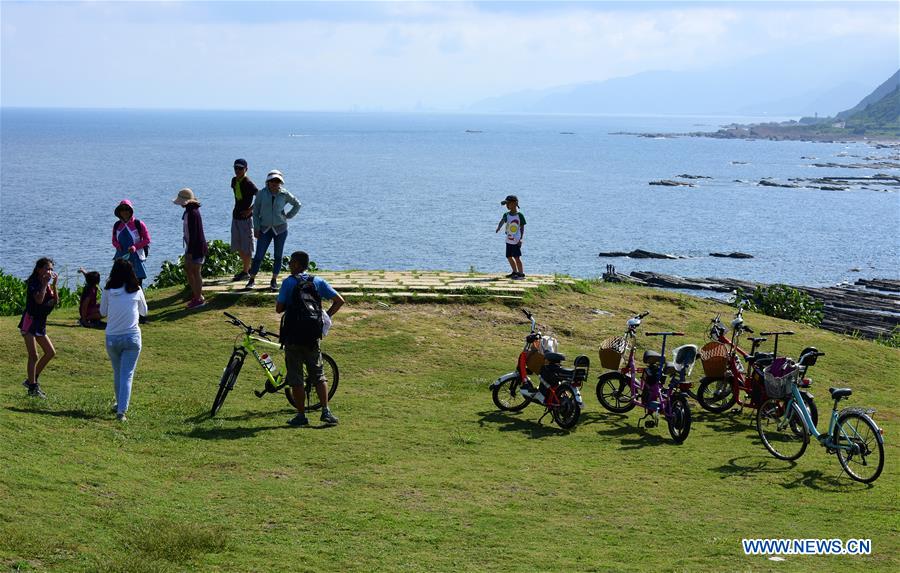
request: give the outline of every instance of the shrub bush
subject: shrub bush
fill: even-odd
[[[221,240],[214,240],[208,243],[208,252],[201,273],[204,278],[217,277],[223,277],[237,274],[243,268],[239,255],[231,249],[229,244]],[[187,280],[184,271],[184,259],[181,255],[175,262],[167,261],[163,262],[159,273],[150,288],[160,288],[187,285]],[[261,264],[260,272],[271,272],[274,267],[274,261],[271,255],[267,252]],[[282,268],[287,271],[289,263],[289,257],[285,255],[282,259]],[[314,262],[310,261],[310,270],[314,272],[317,268]]]
[[[824,305],[807,294],[782,283],[763,287],[759,286],[751,293],[738,290],[733,306],[744,305],[747,309],[774,317],[790,320],[814,326],[818,326],[822,322]]]

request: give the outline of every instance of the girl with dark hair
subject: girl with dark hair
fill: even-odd
[[[125,421],[125,415],[130,401],[133,378],[142,345],[139,317],[147,314],[147,303],[131,263],[123,259],[116,259],[104,290],[100,305],[101,315],[107,317],[106,338],[106,348],[112,364],[116,402],[116,413],[118,421]]]
[[[79,323],[82,326],[92,328],[101,328],[105,326],[101,319],[100,308],[98,301],[98,289],[100,281],[100,274],[96,271],[86,271],[80,267],[78,272],[85,277],[85,285],[80,296],[79,313],[80,314]]]
[[[27,364],[27,377],[23,384],[27,389],[30,396],[45,398],[46,396],[40,387],[38,379],[45,366],[55,355],[55,349],[46,331],[47,317],[59,300],[56,288],[58,276],[53,270],[54,262],[48,258],[39,258],[26,284],[26,301],[25,310],[19,322],[18,327],[23,337],[28,355]],[[37,346],[41,347],[43,354],[38,360]]]

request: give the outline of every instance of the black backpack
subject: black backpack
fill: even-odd
[[[323,315],[321,299],[313,282],[314,277],[310,275],[306,280],[299,279],[292,291],[284,313],[282,317],[279,336],[282,345],[294,345],[299,344],[310,345],[322,338],[323,326]]]

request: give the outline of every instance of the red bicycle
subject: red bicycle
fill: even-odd
[[[717,315],[711,322],[709,333],[711,341],[700,350],[700,356],[705,375],[699,382],[696,401],[706,410],[715,413],[721,413],[737,405],[741,408],[758,409],[769,397],[766,392],[764,370],[773,363],[777,355],[779,337],[793,335],[794,331],[762,332],[759,337],[748,337],[752,344],[749,354],[738,346],[739,339],[745,333],[754,334],[753,330],[744,323],[740,308],[731,323],[733,336],[730,340],[726,335],[728,330]],[[812,381],[804,377],[798,384],[801,396],[809,409],[813,420],[817,423],[818,413],[813,396],[808,389]],[[758,348],[769,336],[774,336],[774,347],[771,353],[757,352]],[[813,347],[806,347],[800,355],[818,351]],[[746,370],[741,359],[746,362]]]

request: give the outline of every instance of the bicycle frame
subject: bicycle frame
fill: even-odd
[[[280,354],[282,353],[280,344],[267,339],[249,334],[245,332],[240,338],[240,342],[236,341],[233,354],[242,354],[242,360],[246,359],[247,354],[251,354],[265,374],[266,378],[266,392],[274,393],[282,389],[286,383],[284,380],[285,377],[283,372],[279,372],[276,378],[266,366],[263,361],[262,356],[255,346],[261,344],[266,347],[271,347],[270,354],[276,351]],[[260,396],[265,392],[258,392],[257,395]]]
[[[785,429],[790,423],[790,414],[793,410],[793,405],[797,405],[801,415],[801,419],[806,431],[820,443],[824,447],[834,450],[840,449],[856,453],[857,447],[848,436],[844,435],[848,443],[847,445],[837,444],[833,442],[832,438],[839,414],[837,408],[839,400],[835,400],[834,403],[827,433],[820,433],[813,422],[811,415],[805,403],[802,399],[798,385],[791,383],[791,396],[784,405],[784,415],[778,425],[779,429]]]
[[[630,347],[627,364],[619,371],[629,379],[632,395],[632,402],[646,410],[648,415],[657,412],[662,412],[667,419],[672,417],[672,399],[676,392],[676,385],[678,386],[677,392],[683,392],[685,388],[684,373],[681,373],[681,379],[676,383],[676,376],[672,376],[670,383],[666,386],[665,362],[666,338],[671,335],[678,335],[682,333],[647,333],[647,336],[662,335],[663,339],[660,359],[661,363],[657,369],[652,382],[658,386],[658,409],[652,409],[650,404],[645,404],[642,399],[644,387],[643,373],[648,369],[637,367],[634,358],[636,342],[636,335],[633,329],[629,329],[625,336],[630,342]]]

